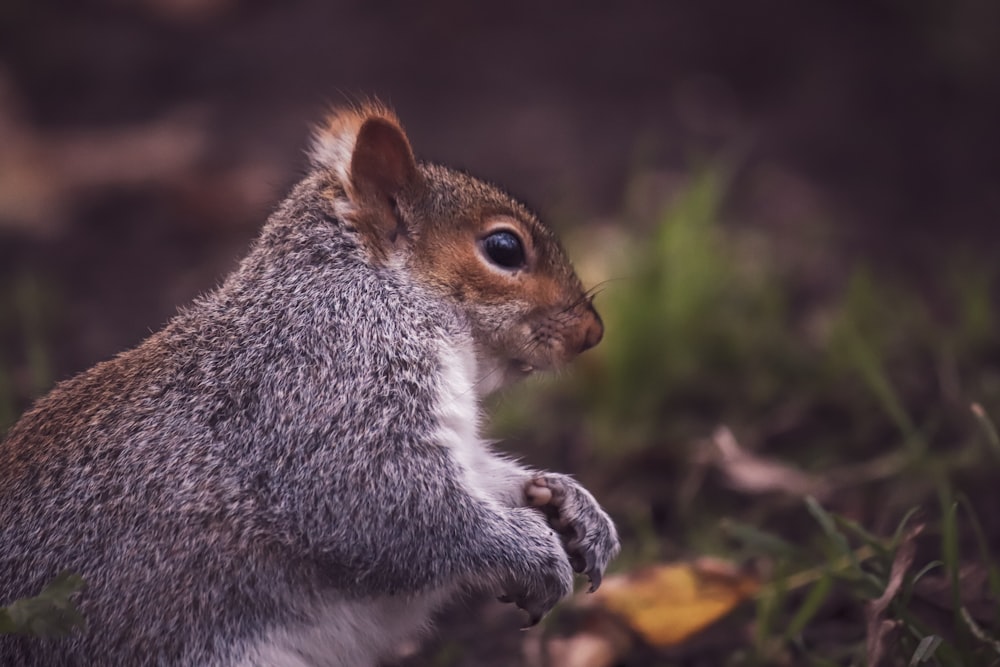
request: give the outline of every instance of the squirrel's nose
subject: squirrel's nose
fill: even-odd
[[[591,316],[591,320],[586,329],[579,352],[582,352],[594,347],[601,341],[604,331],[602,320],[595,310],[592,307],[588,310]]]

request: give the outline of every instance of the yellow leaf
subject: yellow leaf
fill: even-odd
[[[706,559],[696,563],[681,563],[652,566],[638,570],[628,575],[609,577],[594,596],[592,602],[622,618],[637,633],[652,646],[665,647],[678,644],[727,614],[736,606],[759,589],[759,582],[752,577],[738,572],[728,564]]]

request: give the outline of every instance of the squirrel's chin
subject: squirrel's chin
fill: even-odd
[[[563,365],[557,361],[546,359],[527,361],[520,359],[513,359],[508,362],[508,374],[512,375],[515,379],[519,379],[527,377],[538,372],[545,372],[555,370]]]
[[[525,376],[529,375],[536,370],[536,367],[530,363],[518,360],[514,360],[510,363],[515,373]]]
[[[564,367],[575,355],[565,358],[558,348],[554,350],[539,350],[530,358],[514,358],[506,361],[509,372],[519,377],[525,377],[537,372],[545,372],[558,370]]]
[[[479,377],[476,384],[480,396],[485,396],[512,385],[541,369],[536,366],[521,360],[495,360],[491,363],[480,365],[479,372]]]

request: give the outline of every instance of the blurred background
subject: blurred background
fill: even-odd
[[[1000,414],[1000,350],[996,329],[1000,201],[1000,4],[991,0],[893,0],[736,3],[725,0],[603,3],[332,2],[327,0],[5,0],[0,7],[0,431],[51,384],[140,341],[195,295],[211,288],[232,268],[281,196],[304,173],[310,128],[330,105],[377,97],[397,109],[419,157],[460,167],[501,184],[536,207],[562,233],[586,283],[601,286],[597,304],[607,323],[606,341],[563,377],[532,383],[496,400],[494,431],[530,463],[574,473],[611,509],[625,539],[622,578],[672,563],[741,584],[719,622],[671,639],[607,608],[569,611],[528,637],[510,631],[521,618],[480,600],[444,615],[440,638],[409,649],[413,665],[878,664],[996,664],[998,575],[992,554],[1000,544],[996,483],[1000,446],[989,414]],[[655,617],[684,607],[666,591],[642,607]],[[872,604],[890,585],[893,567],[905,574],[882,610]],[[597,637],[605,662],[572,642]]]

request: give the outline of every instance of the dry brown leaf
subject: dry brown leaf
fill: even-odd
[[[827,495],[831,489],[826,481],[779,461],[759,456],[741,447],[731,431],[726,426],[720,426],[714,432],[709,445],[712,449],[709,459],[724,475],[729,486],[737,490],[753,493],[780,492],[799,497],[811,496],[821,498]]]
[[[989,571],[982,562],[968,562],[959,566],[958,573],[959,598],[963,606],[974,619],[984,623],[991,623],[995,615],[996,603],[989,585]],[[923,600],[939,608],[954,613],[954,601],[951,578],[947,573],[933,572],[922,577],[914,586],[914,594]]]
[[[877,667],[883,655],[888,636],[896,628],[897,622],[884,618],[885,612],[902,585],[906,572],[910,569],[916,554],[916,537],[923,531],[924,525],[916,525],[903,538],[896,553],[891,567],[889,580],[883,593],[879,598],[868,603],[866,608],[867,634],[866,644],[867,664],[871,667]]]
[[[653,647],[667,647],[679,644],[724,616],[759,589],[759,580],[741,572],[727,563],[712,559],[707,559],[701,562],[666,564],[647,567],[627,575],[608,577],[599,591],[591,596],[589,602],[616,615],[632,630]]]
[[[799,498],[810,496],[822,500],[838,489],[857,485],[894,476],[907,463],[905,452],[894,452],[857,464],[827,470],[822,477],[808,473],[787,463],[761,456],[741,446],[731,431],[724,425],[716,429],[711,438],[702,445],[699,458],[701,463],[713,466],[721,472],[727,485],[734,490],[752,494],[769,493],[780,493]]]

